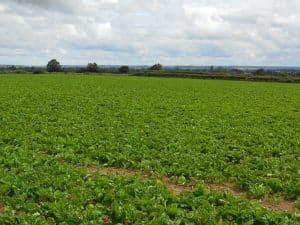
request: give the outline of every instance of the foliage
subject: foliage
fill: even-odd
[[[94,73],[99,71],[98,65],[95,63],[89,63],[87,66],[86,70],[87,72],[91,72]]]
[[[255,71],[254,74],[259,75],[264,75],[266,73],[264,69],[259,69]]]
[[[61,70],[61,66],[59,62],[55,59],[53,59],[49,61],[47,65],[47,71],[50,72],[60,72]]]
[[[117,70],[121,73],[128,73],[129,71],[129,67],[127,66],[122,66]]]
[[[256,202],[247,202],[241,198],[233,197],[225,193],[208,193],[200,186],[195,191],[177,196],[172,195],[159,181],[147,181],[137,178],[103,175],[93,175],[77,169],[79,164],[94,164],[130,168],[147,171],[151,173],[170,176],[182,183],[192,180],[205,181],[228,181],[248,191],[248,195],[275,195],[281,197],[297,199],[300,195],[300,160],[299,156],[300,142],[300,86],[292,84],[176,79],[118,76],[0,75],[0,224],[101,224],[103,215],[107,215],[113,223],[134,224],[300,224],[298,213],[275,213],[263,208]]]
[[[200,185],[193,193],[184,193],[177,197],[173,195],[159,182],[142,180],[137,177],[129,178],[105,175],[93,175],[75,169],[70,165],[59,163],[54,157],[46,156],[40,157],[33,152],[25,151],[20,149],[6,148],[0,158],[0,165],[1,182],[0,186],[1,202],[6,207],[0,215],[0,224],[6,225],[15,224],[101,224],[104,216],[108,217],[113,224],[201,224],[205,225],[224,224],[260,224],[264,225],[275,224],[295,224],[300,219],[287,213],[276,214],[259,206],[256,202],[249,204],[240,198],[235,198],[227,194],[212,192],[207,194]]]
[[[33,74],[41,74],[45,73],[43,69],[39,68],[33,68],[32,71]]]
[[[151,70],[158,70],[156,71],[162,70],[162,65],[160,64],[156,64],[152,66],[148,69]]]

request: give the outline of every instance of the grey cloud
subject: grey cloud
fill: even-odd
[[[299,63],[300,29],[300,2],[296,0],[261,0],[230,0],[225,2],[220,0],[211,1],[207,0],[150,0],[146,1],[134,0],[42,0],[2,0],[0,4],[0,63],[12,62],[29,63],[43,64],[48,58],[57,57],[67,64],[75,63],[84,64],[89,60],[107,64],[123,64],[127,63],[140,64],[158,62],[172,64],[251,64],[264,63],[268,65],[279,63],[288,65]],[[10,54],[9,49],[16,54]]]
[[[11,2],[27,7],[37,7],[42,9],[51,10],[56,10],[66,12],[75,12],[79,10],[78,6],[80,6],[81,2],[78,0],[62,0],[64,1],[58,0],[11,0]]]

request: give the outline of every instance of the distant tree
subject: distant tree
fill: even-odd
[[[45,72],[42,68],[38,67],[31,67],[30,70],[33,74],[41,74]]]
[[[214,67],[213,70],[214,71],[218,72],[222,72],[226,71],[226,68],[219,66],[218,67]]]
[[[74,70],[75,73],[85,73],[86,71],[86,67],[75,67]]]
[[[50,72],[57,72],[61,71],[61,66],[59,62],[55,59],[53,59],[49,61],[47,65],[47,71]]]
[[[265,70],[263,69],[259,69],[255,71],[255,75],[264,75],[265,74]]]
[[[88,72],[92,72],[92,73],[100,71],[99,70],[98,65],[95,63],[89,63],[87,66],[86,71]]]
[[[16,70],[17,69],[16,66],[12,65],[13,66],[9,66],[8,69],[11,70]]]
[[[128,73],[129,71],[129,67],[127,66],[122,66],[117,70],[121,73]]]
[[[162,69],[162,65],[158,63],[159,64],[156,64],[150,67],[149,70],[157,70],[158,71]]]

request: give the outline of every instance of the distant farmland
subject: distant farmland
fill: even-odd
[[[299,210],[300,206],[300,88],[298,84],[210,80],[175,79],[121,76],[63,75],[11,75],[0,75],[0,224],[277,224],[300,224]]]

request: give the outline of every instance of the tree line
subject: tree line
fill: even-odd
[[[49,61],[46,67],[48,73],[49,72],[51,73],[56,72],[60,72],[62,71],[62,67],[59,62],[55,59],[53,59]],[[95,73],[100,72],[100,67],[96,64],[98,63],[88,63],[86,67],[85,68],[81,68],[81,71],[79,72],[84,72]],[[126,65],[125,65],[118,67],[118,72],[121,73],[129,73],[130,69],[130,67]],[[159,64],[154,64],[153,66],[149,67],[149,70],[157,71],[162,70],[162,65],[158,63]]]

